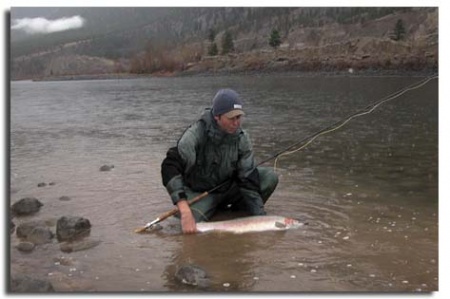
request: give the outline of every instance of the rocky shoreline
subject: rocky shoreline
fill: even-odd
[[[92,226],[90,220],[76,215],[65,215],[61,216],[57,219],[40,219],[37,217],[41,209],[45,209],[45,205],[40,200],[32,196],[23,198],[11,204],[9,215],[9,228],[10,234],[16,234],[17,240],[13,245],[10,238],[10,250],[16,250],[24,254],[32,254],[38,246],[57,246],[61,252],[67,253],[91,249],[101,244],[101,240],[93,239],[90,236]],[[30,293],[53,292],[56,290],[49,279],[45,278],[34,277],[33,273],[11,273],[8,291],[15,293]],[[99,168],[99,172],[109,171],[113,169],[114,165],[104,165]],[[54,182],[47,183],[41,182],[37,184],[37,188],[55,186]],[[72,199],[67,196],[60,196],[59,201],[69,201]]]
[[[92,249],[101,244],[102,240],[90,238],[92,226],[90,221],[84,217],[69,215],[60,216],[59,218],[43,219],[39,217],[41,209],[45,209],[45,204],[35,197],[31,196],[22,198],[11,204],[9,214],[9,231],[12,236],[15,232],[16,237],[13,243],[10,237],[10,251],[17,251],[19,261],[22,255],[28,255],[39,254],[37,249],[48,251],[52,248],[64,254]],[[57,271],[48,272],[48,277],[43,277],[33,272],[19,270],[11,271],[14,262],[10,260],[10,272],[8,292],[16,294],[30,294],[53,293],[61,291],[61,285],[65,286],[61,279],[61,272]],[[174,276],[174,280],[181,285],[185,285],[200,290],[207,290],[211,283],[211,276],[198,265],[186,263],[177,270]],[[64,267],[70,272],[76,272],[82,265],[71,257],[62,255],[52,257],[52,262],[55,266]],[[37,188],[51,188],[57,184],[53,182],[40,182],[36,184]],[[97,170],[102,173],[113,171],[114,165],[104,164]],[[69,196],[60,196],[59,201],[71,201]],[[162,226],[158,225],[148,233],[160,230]],[[68,277],[73,275],[69,272]]]
[[[425,76],[438,73],[438,53],[435,45],[427,48],[411,50],[402,43],[395,43],[389,40],[365,41],[359,40],[339,45],[338,49],[331,45],[321,48],[308,48],[296,50],[260,50],[216,56],[205,56],[197,61],[186,63],[182,63],[171,69],[164,68],[151,72],[133,73],[129,71],[115,72],[111,70],[100,73],[96,72],[73,74],[46,75],[30,79],[34,81],[100,80],[115,80],[157,77],[173,77],[245,75],[258,76],[281,74],[293,74],[299,76]],[[391,51],[383,51],[387,46],[392,47]],[[361,44],[365,45],[364,52],[361,48]],[[21,78],[11,78],[16,81]]]

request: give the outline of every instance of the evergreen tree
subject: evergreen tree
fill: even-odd
[[[225,55],[229,53],[234,51],[234,45],[232,36],[230,32],[228,31],[226,31],[222,39],[222,55]]]
[[[398,41],[403,39],[406,33],[406,31],[402,20],[400,19],[399,19],[396,24],[394,30],[394,35],[392,39]]]
[[[214,42],[216,34],[214,29],[210,29],[209,32],[208,36],[208,40],[212,43]]]
[[[279,33],[277,29],[274,28],[271,33],[269,40],[269,45],[274,48],[276,48],[280,46],[281,42],[281,38]]]
[[[208,49],[208,55],[212,56],[216,56],[218,53],[218,48],[216,43],[214,42],[213,41]]]
[[[215,44],[215,40],[216,34],[214,29],[210,29],[208,35],[208,40],[210,41],[210,45],[208,49],[208,55],[212,56],[216,56],[218,53],[218,48],[216,42]]]

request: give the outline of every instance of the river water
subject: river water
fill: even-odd
[[[182,264],[195,263],[209,273],[212,282],[206,291],[231,292],[430,292],[438,290],[438,85],[437,79],[384,104],[370,114],[356,118],[340,129],[319,137],[304,149],[278,159],[276,166],[281,181],[265,207],[268,214],[294,217],[308,221],[310,226],[297,230],[238,235],[221,234],[181,235],[178,221],[173,218],[162,222],[163,230],[154,233],[136,234],[135,230],[173,207],[160,179],[160,165],[167,149],[174,145],[186,126],[196,120],[218,89],[228,87],[237,90],[245,101],[246,116],[243,125],[251,136],[257,162],[367,106],[423,78],[418,77],[327,77],[276,74],[260,76],[228,76],[56,82],[12,82],[10,108],[10,203],[29,196],[37,197],[44,205],[36,215],[14,219],[15,225],[32,220],[55,220],[64,215],[85,217],[91,221],[92,228],[89,238],[101,241],[100,245],[91,249],[69,253],[61,252],[57,242],[37,246],[32,253],[21,253],[15,247],[19,241],[14,233],[10,240],[10,271],[12,275],[21,273],[50,280],[58,292],[138,292],[199,291],[195,287],[179,285],[173,275]],[[112,171],[102,172],[98,169],[104,164],[116,166]],[[40,182],[55,184],[37,188]],[[60,196],[68,196],[72,200],[60,201]],[[275,166],[272,159],[266,166]]]

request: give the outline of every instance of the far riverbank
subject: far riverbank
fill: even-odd
[[[345,76],[364,77],[368,76],[379,77],[425,77],[437,75],[436,71],[430,69],[419,71],[391,70],[355,70],[351,68],[341,71],[287,71],[275,70],[253,71],[235,71],[229,70],[205,71],[201,72],[197,71],[170,72],[145,74],[119,73],[95,74],[72,75],[60,76],[51,76],[47,77],[33,78],[32,81],[59,81],[82,80],[122,80],[155,77],[205,77],[233,75],[264,76],[278,74],[285,76],[317,77],[338,76]],[[15,82],[20,80],[11,80]]]

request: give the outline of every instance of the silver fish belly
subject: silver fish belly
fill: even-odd
[[[295,219],[281,216],[250,216],[231,220],[212,222],[203,222],[197,223],[197,231],[200,232],[212,232],[210,231],[236,233],[236,234],[252,232],[275,231],[282,231],[290,229],[302,227],[305,224]]]

